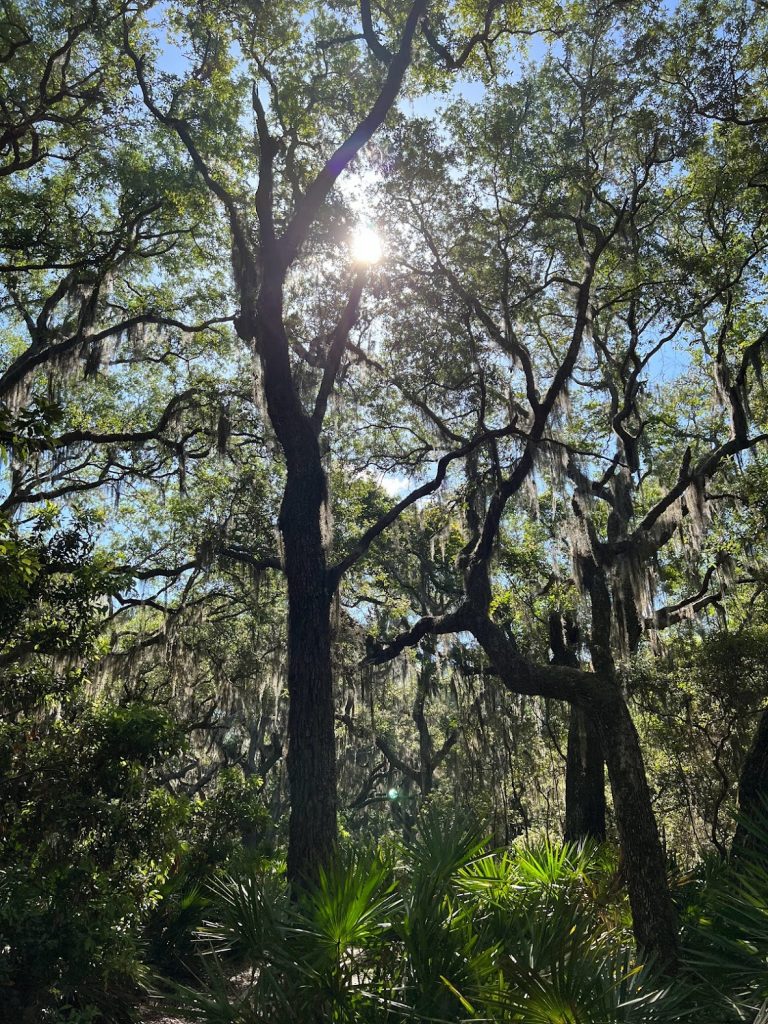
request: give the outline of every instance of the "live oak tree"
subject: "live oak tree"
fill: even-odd
[[[288,868],[291,879],[311,877],[332,852],[336,832],[336,780],[330,610],[341,578],[404,508],[438,487],[450,462],[481,444],[486,435],[473,438],[439,462],[433,479],[394,505],[331,565],[327,564],[331,534],[324,429],[331,400],[357,318],[366,277],[362,267],[346,281],[336,273],[325,276],[320,262],[338,249],[338,208],[332,195],[335,184],[394,108],[409,66],[417,35],[445,65],[462,66],[477,45],[487,45],[506,29],[493,20],[501,5],[490,5],[456,57],[429,24],[425,0],[417,0],[378,34],[366,2],[352,32],[344,12],[326,8],[302,11],[289,4],[261,8],[228,6],[219,18],[213,8],[178,10],[174,24],[193,56],[186,76],[156,75],[137,19],[125,17],[124,50],[132,60],[143,101],[156,121],[186,151],[193,167],[223,210],[232,240],[232,265],[238,310],[234,323],[238,337],[256,356],[268,419],[284,461],[285,480],[278,519],[288,600],[288,767],[291,795]],[[312,263],[331,290],[319,325],[302,308]],[[253,143],[239,129],[248,102]],[[233,75],[235,48],[242,63]]]
[[[638,942],[671,963],[675,955],[675,922],[666,888],[665,867],[637,735],[620,688],[617,663],[644,635],[708,604],[707,583],[660,608],[648,587],[665,583],[658,555],[680,529],[694,545],[705,526],[708,482],[765,438],[745,407],[751,369],[764,344],[764,326],[751,301],[764,265],[765,237],[756,184],[747,178],[737,196],[716,170],[712,152],[725,143],[700,120],[692,126],[684,98],[663,86],[664,70],[655,49],[665,32],[651,15],[636,28],[605,12],[564,34],[563,54],[499,93],[474,117],[459,107],[440,158],[414,172],[410,193],[397,196],[424,248],[420,255],[411,244],[404,270],[414,276],[413,290],[431,298],[437,280],[452,296],[431,327],[463,342],[461,370],[475,400],[469,407],[452,405],[440,378],[422,379],[417,389],[424,412],[443,443],[456,443],[471,422],[509,424],[520,441],[492,446],[490,463],[469,462],[463,597],[447,614],[424,616],[372,659],[383,662],[430,634],[472,633],[502,681],[512,690],[568,701],[592,723],[608,767]],[[526,659],[516,638],[493,619],[493,562],[508,504],[546,481],[561,506],[552,540],[556,559],[567,537],[576,592],[590,600],[587,641],[593,673],[581,671],[556,632],[548,665]],[[687,418],[677,384],[677,407],[665,418],[654,411],[654,395],[646,395],[651,362],[674,343],[688,346],[680,366],[693,363],[718,384],[724,414],[715,413],[704,436]],[[688,393],[695,404],[708,377],[699,378]],[[744,220],[731,216],[737,203]]]
[[[1,442],[12,451],[2,514],[45,519],[55,502],[93,512],[115,554],[111,649],[101,665],[105,683],[184,691],[191,721],[217,710],[245,732],[248,771],[277,767],[282,741],[267,724],[280,720],[262,684],[286,671],[288,692],[289,872],[294,881],[314,875],[333,850],[336,833],[335,687],[362,653],[362,607],[404,590],[414,602],[405,635],[369,660],[389,660],[411,644],[424,643],[411,713],[420,744],[413,761],[382,734],[378,748],[426,793],[461,745],[450,722],[430,719],[443,636],[460,671],[493,673],[514,699],[541,695],[572,707],[572,767],[589,766],[592,823],[571,828],[602,833],[602,757],[607,762],[639,943],[671,964],[675,954],[675,928],[640,746],[621,684],[626,657],[660,631],[717,606],[729,565],[711,526],[731,508],[712,493],[729,488],[763,434],[757,374],[765,331],[759,295],[764,256],[763,152],[749,134],[760,118],[755,88],[713,93],[712,68],[674,42],[685,17],[644,5],[522,12],[509,4],[394,4],[376,8],[354,4],[70,5],[62,17],[35,5],[9,5],[0,57],[12,105],[3,107],[3,349]],[[441,488],[448,508],[450,558],[417,553],[420,578],[415,588],[384,546],[368,564],[364,558],[399,518]],[[381,268],[354,265],[345,245],[358,215],[343,180],[362,191],[387,240]],[[456,72],[488,89],[483,103],[458,102],[437,121],[408,111],[407,90],[450,87]],[[507,49],[510,33],[551,28],[549,54],[521,76]],[[513,610],[527,599],[524,577],[541,571],[546,592],[532,617]],[[722,33],[755,73],[754,41],[724,19]],[[199,762],[169,785],[204,785],[208,768]],[[287,666],[280,659],[282,582],[287,587]],[[537,557],[526,554],[526,525],[538,515]],[[390,638],[404,625],[384,613],[378,626]],[[215,741],[222,760],[243,756]],[[375,486],[381,475],[400,499]]]
[[[263,386],[269,418],[285,457],[286,482],[280,515],[289,603],[288,682],[291,701],[289,729],[292,810],[289,843],[289,873],[295,878],[312,874],[316,863],[326,860],[336,840],[336,778],[330,633],[330,604],[333,591],[326,562],[328,497],[319,439],[328,400],[350,330],[356,318],[363,279],[358,278],[328,344],[325,366],[313,409],[305,409],[291,368],[289,340],[284,320],[286,276],[337,177],[384,118],[399,89],[407,65],[420,10],[411,12],[397,58],[391,67],[368,124],[362,122],[357,136],[304,185],[293,155],[300,137],[278,141],[254,81],[252,99],[258,143],[258,181],[251,202],[253,212],[249,217],[215,165],[217,134],[209,120],[207,138],[195,132],[182,105],[186,98],[180,89],[170,99],[159,95],[149,76],[145,60],[132,37],[132,26],[126,22],[125,49],[132,58],[145,103],[159,122],[178,135],[207,186],[225,208],[232,237],[234,269],[239,303],[236,330],[244,342],[255,347],[263,369]],[[221,75],[221,65],[228,60],[229,39],[212,36],[210,15],[190,24],[199,62],[194,73],[202,77]],[[258,76],[268,57],[260,51],[262,25],[258,15],[235,25],[235,38]],[[293,186],[294,206],[282,224],[275,218],[285,211],[275,209],[275,163],[284,145],[288,158],[287,183]],[[273,98],[277,118],[283,117],[279,91]],[[258,222],[258,234],[249,226],[252,215]]]
[[[300,360],[293,368],[280,305],[288,271],[321,211],[331,212],[314,259],[339,248],[338,211],[326,202],[336,178],[387,115],[400,89],[417,29],[427,30],[423,4],[392,20],[393,50],[377,37],[366,5],[358,33],[321,11],[312,23],[290,5],[264,13],[247,7],[215,23],[212,12],[174,10],[171,25],[193,50],[187,75],[147,77],[157,36],[144,33],[144,11],[116,5],[103,20],[87,5],[51,22],[37,9],[9,10],[6,79],[19,108],[8,108],[5,207],[20,213],[4,225],[4,281],[10,324],[1,390],[8,409],[4,441],[16,453],[4,506],[5,515],[111,492],[130,493],[133,506],[144,513],[176,477],[182,499],[190,467],[200,470],[214,446],[226,450],[242,392],[215,379],[226,356],[229,278],[234,269],[238,333],[250,346],[258,340],[266,404],[289,474],[281,521],[290,601],[295,604],[289,640],[291,701],[294,826],[291,841],[291,872],[303,876],[329,854],[336,833],[329,608],[339,577],[398,512],[391,512],[332,570],[325,569],[327,490],[318,437],[363,292],[363,272],[346,282],[332,271],[319,317],[301,316],[301,302],[287,320]],[[235,501],[195,527],[191,553],[169,565],[167,530],[157,529],[134,545],[118,572],[143,588],[139,598],[120,599],[122,608],[159,605],[164,582],[188,578],[221,556],[257,571],[282,567],[279,553],[263,551],[263,536],[241,538],[242,506]],[[235,199],[207,162],[226,166],[222,176],[259,174],[253,201],[241,192]],[[491,8],[456,59],[462,64],[477,43],[488,42],[494,18]],[[259,145],[238,131],[242,100],[252,105]],[[347,105],[346,83],[352,72],[366,72],[353,110]],[[236,44],[253,75],[254,90],[247,88],[231,55]],[[274,62],[289,62],[285,83],[274,84]],[[315,401],[303,406],[311,375],[317,378]],[[264,109],[254,85],[259,79],[271,94]],[[338,321],[329,331],[328,310],[341,298]],[[65,402],[66,430],[50,430]],[[324,144],[334,156],[330,163],[313,155]],[[259,443],[249,423],[242,443]],[[162,585],[154,598],[145,593],[152,580]],[[230,131],[227,139],[218,131],[225,113]],[[262,29],[269,47],[257,47]],[[294,61],[300,41],[303,64]]]

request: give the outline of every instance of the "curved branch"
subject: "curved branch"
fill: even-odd
[[[423,497],[435,492],[441,485],[452,462],[466,456],[484,443],[514,434],[517,425],[513,423],[505,427],[481,433],[461,447],[446,454],[438,461],[434,477],[429,481],[413,490],[395,505],[357,539],[349,553],[334,566],[328,570],[330,587],[335,590],[342,576],[353,565],[367,552],[371,544],[409,507]]]
[[[398,756],[386,738],[382,735],[377,735],[375,741],[376,746],[384,755],[388,762],[405,776],[416,782],[420,780],[420,772],[408,764]]]
[[[86,339],[79,332],[61,341],[41,346],[33,343],[6,369],[0,378],[0,399],[8,394],[32,371],[49,361],[66,355]],[[176,329],[186,333],[194,333],[206,330],[217,324],[232,322],[233,317],[218,317],[196,324],[188,324],[182,321],[156,313],[150,312],[133,316],[87,336],[88,344],[95,346],[108,339],[126,333],[134,327],[145,324],[152,324]]]
[[[691,468],[692,457],[690,448],[686,449],[676,483],[659,502],[651,508],[630,536],[630,542],[636,542],[641,539],[641,535],[648,532],[665,512],[687,489],[696,480],[706,480],[712,477],[724,460],[728,457],[749,449],[768,440],[768,433],[763,433],[750,438],[733,438],[719,446],[707,455],[703,457]]]
[[[374,29],[371,11],[370,0],[361,0],[360,4],[361,18],[363,31],[362,35],[369,49],[378,60],[387,65],[391,63],[393,56],[392,52],[379,39]]]
[[[468,606],[462,603],[455,611],[438,616],[423,616],[408,630],[387,645],[376,647],[369,640],[370,648],[362,664],[375,665],[384,664],[398,656],[407,648],[417,646],[425,636],[461,632],[470,629],[470,618]]]
[[[350,295],[338,323],[333,332],[321,382],[318,391],[311,419],[316,432],[320,431],[326,414],[328,401],[333,390],[350,332],[357,321],[359,313],[359,306],[365,279],[365,273],[361,271],[356,274]]]

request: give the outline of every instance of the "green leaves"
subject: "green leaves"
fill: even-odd
[[[403,851],[402,861],[394,866],[370,851],[342,857],[323,874],[319,884],[291,906],[274,876],[248,873],[213,883],[209,922],[199,935],[217,954],[206,953],[208,992],[187,991],[181,1005],[199,1021],[233,1020],[287,1022],[313,1018],[339,1022],[492,1020],[514,1024],[666,1024],[693,1012],[688,983],[670,987],[632,957],[627,931],[600,918],[584,876],[607,888],[607,865],[596,848],[540,846],[490,855],[468,825],[442,819],[442,834],[434,811],[421,819],[421,835]],[[226,979],[247,966],[237,985]]]
[[[765,855],[768,832],[768,809],[763,798],[763,812],[753,820],[741,823],[750,839],[733,853],[730,861],[712,865],[709,873],[702,872],[699,886],[693,887],[683,932],[685,962],[695,974],[702,993],[712,999],[726,1020],[730,1010],[741,1019],[757,1013],[768,998],[768,872]]]
[[[54,1013],[63,1006],[78,1007],[84,1013],[111,1010],[124,1013],[139,991],[141,972],[138,931],[159,898],[159,890],[173,862],[180,827],[186,817],[186,803],[156,785],[151,770],[180,749],[179,733],[162,711],[153,707],[88,706],[73,689],[77,681],[70,678],[67,713],[57,721],[45,721],[40,695],[28,714],[0,727],[0,759],[4,772],[0,788],[0,815],[4,823],[0,870],[5,889],[0,906],[0,932],[6,940],[1,977],[10,988],[10,1008],[18,1012]],[[54,686],[48,681],[47,694],[55,695]],[[30,702],[29,684],[24,697]]]

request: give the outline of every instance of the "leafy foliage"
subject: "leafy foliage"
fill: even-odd
[[[494,0],[120,2],[5,0],[0,18],[0,984],[12,1013],[32,1019],[111,1020],[129,1015],[149,964],[185,979],[188,1013],[209,1020],[504,1020],[548,1024],[660,1021],[687,1013],[748,1020],[766,1000],[765,874],[754,844],[728,863],[739,776],[766,693],[766,435],[766,9],[752,0],[505,3]],[[612,753],[608,832],[624,849],[556,845],[580,749],[579,715],[595,713],[597,797],[604,803],[603,753]],[[684,922],[682,971],[673,983],[633,953],[625,881],[636,913],[670,908],[656,818],[675,868],[673,892]],[[289,810],[292,853],[299,845],[316,885],[289,893],[281,876]],[[384,260],[360,264],[347,242],[363,220],[382,235]],[[196,942],[204,949],[205,985],[190,980]],[[604,710],[625,710],[621,745]],[[344,853],[329,861],[341,809]]]
[[[206,991],[186,990],[181,1004],[192,1019],[207,1021],[290,1021],[306,1019],[349,1021],[463,1021],[486,1019],[544,1024],[603,1024],[676,1020],[682,1004],[668,986],[634,961],[629,936],[613,903],[595,904],[594,886],[607,891],[611,870],[596,847],[521,846],[503,854],[490,853],[467,824],[446,822],[432,811],[420,820],[420,834],[391,864],[377,852],[360,853],[336,862],[313,890],[293,904],[273,876],[248,874],[226,878],[212,886],[207,925],[199,933],[207,975]]]

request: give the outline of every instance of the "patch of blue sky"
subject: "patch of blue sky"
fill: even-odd
[[[398,103],[403,112],[413,116],[439,120],[442,113],[447,107],[460,100],[473,105],[482,103],[488,92],[484,82],[478,78],[464,73],[456,73],[449,88],[439,91],[432,91],[413,96],[405,96]],[[562,54],[562,43],[558,40],[550,40],[542,33],[538,33],[514,42],[504,63],[504,78],[511,83],[519,80],[527,69],[541,63],[547,56]]]
[[[170,10],[168,4],[160,3],[154,8],[153,15],[150,20],[151,32],[157,43],[158,49],[156,61],[157,68],[163,73],[182,76],[189,70],[192,57],[190,52],[180,45],[177,35],[170,30]]]

